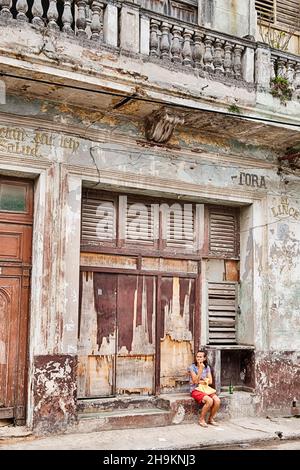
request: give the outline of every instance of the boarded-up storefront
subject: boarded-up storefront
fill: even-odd
[[[204,205],[133,196],[117,195],[85,189],[82,202],[81,269],[80,284],[79,343],[78,398],[103,397],[126,394],[150,395],[163,392],[187,391],[186,367],[191,363],[200,338],[201,286],[201,262],[204,257],[217,256],[230,259],[237,256],[238,211],[228,208],[219,208],[214,211]],[[211,321],[221,329],[220,334],[224,336],[224,328],[231,327],[226,333],[232,343],[235,313],[230,310],[230,319],[219,308]],[[218,302],[227,305],[230,285],[219,292]],[[222,291],[226,298],[222,299]],[[216,300],[210,306],[216,305]]]

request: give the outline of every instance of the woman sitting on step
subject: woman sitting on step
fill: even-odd
[[[200,404],[204,405],[200,411],[199,424],[203,427],[208,427],[205,418],[209,411],[208,424],[218,426],[214,419],[220,406],[220,399],[216,394],[214,389],[210,389],[209,385],[212,384],[212,377],[210,368],[207,362],[207,353],[203,348],[196,353],[194,362],[188,369],[190,380],[190,392],[192,397]],[[202,387],[203,391],[199,391]]]

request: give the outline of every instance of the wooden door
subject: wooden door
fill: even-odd
[[[118,299],[117,314],[118,336],[118,343],[116,363],[116,388],[117,394],[130,394],[153,395],[155,387],[155,341],[156,319],[156,277],[137,274],[123,274],[118,276]]]
[[[78,398],[101,397],[136,393],[148,395],[154,392],[155,353],[156,289],[156,278],[152,276],[143,276],[136,274],[119,274],[95,272],[81,272],[81,302],[79,326]]]
[[[195,294],[195,279],[175,276],[162,276],[160,286],[160,303],[161,307],[160,330],[160,392],[176,392],[187,391],[188,387],[187,368],[193,361],[194,341]]]
[[[115,370],[117,306],[117,275],[97,272],[81,272],[81,300],[79,320],[78,370],[78,398],[105,397],[112,396],[115,392]]]
[[[32,211],[33,195],[32,186],[30,182],[0,178],[0,419],[7,418],[14,418],[17,424],[21,424],[25,421],[26,413],[27,357],[29,293],[31,266],[32,225]]]

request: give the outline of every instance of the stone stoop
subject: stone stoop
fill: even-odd
[[[78,422],[71,432],[97,432],[97,431],[129,428],[152,427],[158,427],[198,421],[200,407],[188,393],[183,393],[173,394],[163,394],[156,397],[143,397],[139,396],[121,397],[97,399],[86,399],[78,401]],[[255,416],[255,398],[253,394],[246,392],[235,392],[231,395],[224,393],[220,394],[221,402],[221,407],[217,417],[218,420],[249,416]]]
[[[259,413],[259,402],[255,394],[250,392],[240,391],[236,391],[232,394],[225,392],[223,392],[219,395],[221,399],[221,406],[219,415],[219,419],[232,419],[246,417],[256,417]]]

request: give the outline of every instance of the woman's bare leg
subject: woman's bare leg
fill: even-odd
[[[214,401],[213,403],[213,399],[208,396],[205,396],[202,401],[204,404],[204,406],[202,408],[199,419],[199,424],[204,427],[208,427],[207,426],[205,419],[207,412],[212,408]]]
[[[211,399],[213,400],[213,404],[211,408],[210,414],[208,420],[209,423],[214,423],[214,418],[216,415],[220,407],[220,400],[218,396],[216,395],[214,395]]]

